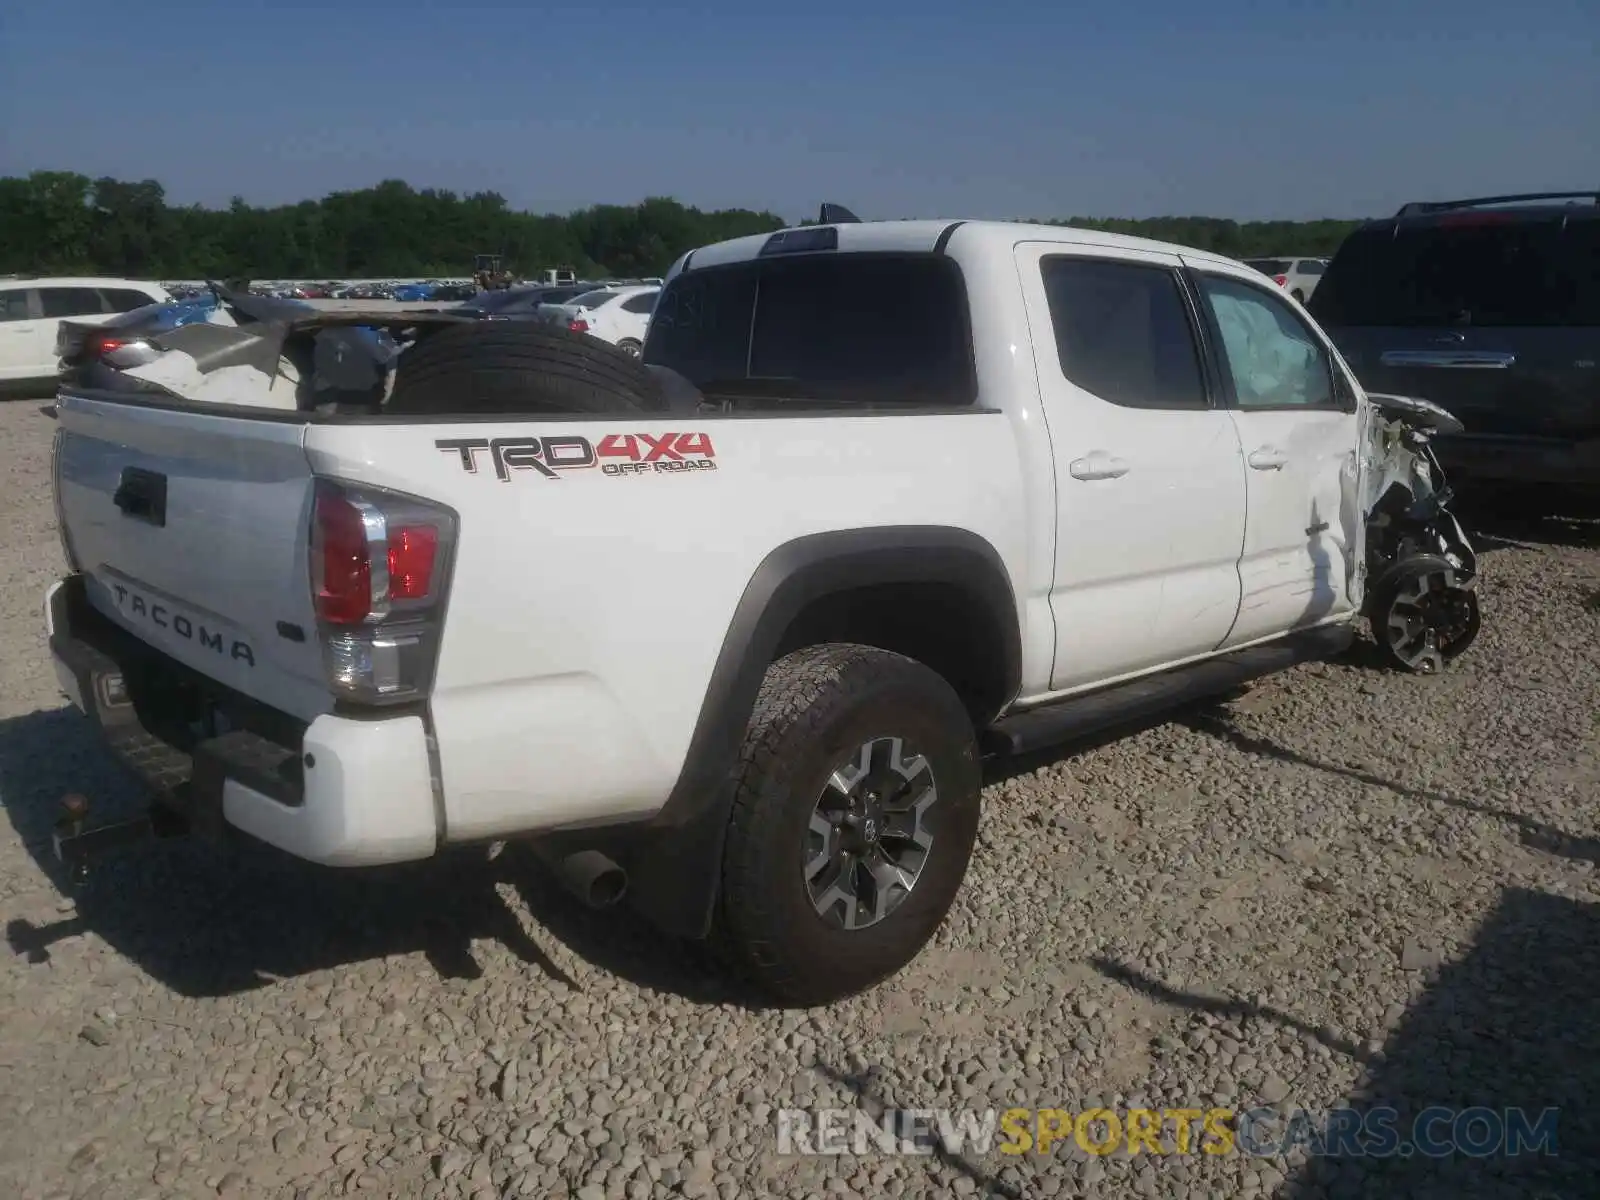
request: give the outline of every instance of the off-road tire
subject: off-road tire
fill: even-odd
[[[738,766],[713,937],[721,957],[772,998],[794,1007],[825,1004],[864,990],[898,972],[917,955],[942,923],[963,881],[975,839],[980,811],[981,770],[971,717],[950,685],[931,669],[907,657],[859,644],[829,644],[797,650],[768,667],[745,737]],[[934,840],[911,893],[876,924],[850,931],[828,923],[811,902],[804,876],[805,831],[828,778],[865,741],[895,736],[913,743],[932,769],[939,796],[926,815]]]
[[[665,411],[667,405],[654,378],[638,360],[597,338],[523,321],[486,321],[453,325],[425,336],[401,355],[392,392],[383,410],[396,415],[557,413],[588,414]]]

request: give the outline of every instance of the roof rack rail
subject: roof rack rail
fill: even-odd
[[[826,202],[821,205],[818,224],[829,225],[847,223],[860,223],[860,218],[848,209],[841,205]]]
[[[1440,202],[1415,202],[1404,204],[1396,214],[1397,218],[1496,204],[1545,200],[1569,200],[1586,199],[1600,206],[1600,191],[1580,192],[1575,191],[1502,195]]]

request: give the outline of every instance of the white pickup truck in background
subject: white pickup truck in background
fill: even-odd
[[[1249,267],[1205,253],[1073,228],[956,221],[834,222],[699,248],[671,268],[640,360],[566,330],[427,317],[372,398],[299,411],[190,401],[157,388],[62,392],[55,456],[57,510],[70,573],[47,598],[50,645],[62,687],[154,786],[156,810],[194,830],[237,829],[307,859],[340,867],[422,858],[453,845],[529,837],[574,890],[599,905],[627,896],[670,933],[719,937],[757,982],[789,1003],[822,1003],[871,985],[907,963],[938,927],[961,884],[978,826],[982,755],[1045,747],[1346,646],[1363,615],[1396,665],[1435,671],[1477,632],[1474,555],[1431,475],[1426,431],[1449,416],[1401,398],[1371,400],[1305,313]],[[284,343],[360,317],[319,315],[274,332]],[[60,840],[66,857],[86,850],[95,832],[77,826]],[[264,370],[293,354],[265,343]]]

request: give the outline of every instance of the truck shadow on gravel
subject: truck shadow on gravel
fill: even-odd
[[[1307,768],[1383,789],[1419,803],[1443,805],[1493,818],[1512,827],[1525,847],[1544,853],[1600,866],[1600,839],[1573,834],[1519,813],[1457,796],[1401,784],[1367,770],[1325,762],[1263,737],[1246,733],[1215,708],[1198,708],[1179,718],[1188,728],[1224,741],[1241,752]]]
[[[1600,986],[1600,905],[1520,888],[1507,890],[1464,956],[1442,967],[1435,981],[1410,1008],[1349,1104],[1360,1110],[1392,1109],[1401,1143],[1457,1147],[1439,1157],[1417,1152],[1380,1157],[1347,1152],[1314,1157],[1290,1181],[1285,1198],[1403,1196],[1417,1200],[1456,1200],[1474,1195],[1537,1198],[1593,1194],[1600,1165],[1600,1127],[1592,1118],[1592,1100],[1600,1091],[1600,1015],[1593,1001]],[[1507,1110],[1519,1110],[1527,1128],[1542,1134],[1541,1117],[1554,1108],[1553,1142],[1541,1146],[1537,1135],[1513,1154],[1508,1132],[1517,1121]],[[1418,1122],[1432,1108],[1455,1110]],[[1459,1115],[1467,1109],[1479,1109],[1479,1121]]]
[[[1279,1196],[1292,1199],[1401,1196],[1433,1200],[1481,1195],[1539,1198],[1594,1194],[1593,1175],[1600,1170],[1600,1128],[1586,1110],[1600,1085],[1600,905],[1524,888],[1509,888],[1477,931],[1471,947],[1441,968],[1431,986],[1411,1006],[1380,1054],[1370,1055],[1282,1012],[1183,993],[1110,962],[1096,963],[1104,974],[1159,1001],[1181,1007],[1255,1016],[1292,1028],[1367,1066],[1365,1081],[1347,1103],[1360,1110],[1391,1109],[1402,1143],[1412,1139],[1418,1117],[1430,1108],[1490,1110],[1491,1116],[1455,1131],[1468,1145],[1509,1128],[1508,1110],[1516,1109],[1534,1131],[1546,1110],[1555,1109],[1555,1153],[1503,1154],[1503,1142],[1490,1153],[1398,1153],[1384,1156],[1334,1151],[1311,1159]],[[1600,839],[1575,835],[1516,813],[1457,796],[1404,786],[1362,769],[1327,763],[1240,730],[1217,712],[1199,712],[1185,723],[1241,750],[1389,790],[1419,803],[1444,805],[1487,816],[1513,827],[1525,848],[1600,866]],[[1435,1118],[1423,1133],[1448,1140],[1453,1127],[1448,1118]]]
[[[1,913],[10,950],[30,963],[46,963],[61,940],[91,932],[161,983],[189,997],[231,995],[320,970],[420,952],[443,979],[476,979],[484,973],[472,943],[491,939],[553,981],[576,989],[577,983],[540,944],[556,938],[581,960],[636,983],[702,1000],[737,1000],[698,957],[627,917],[588,911],[558,888],[530,856],[510,848],[491,862],[485,850],[465,850],[418,863],[368,869],[332,869],[309,864],[243,839],[215,845],[182,840],[140,844],[97,865],[87,885],[74,892],[53,854],[51,835],[62,795],[73,790],[89,796],[95,822],[134,814],[143,802],[139,786],[104,749],[89,722],[69,707],[0,720],[0,803],[25,848],[59,892],[76,897],[76,913],[47,921]],[[498,889],[509,884],[524,900],[537,927],[531,930]]]
[[[1170,1006],[1279,1023],[1366,1065],[1362,1083],[1340,1103],[1360,1112],[1366,1125],[1347,1140],[1326,1139],[1323,1113],[1313,1109],[1296,1142],[1313,1150],[1278,1193],[1279,1200],[1353,1200],[1364,1197],[1452,1200],[1478,1195],[1536,1200],[1594,1194],[1593,1178],[1600,1169],[1600,1126],[1591,1119],[1591,1101],[1600,1091],[1600,1016],[1593,1001],[1600,984],[1600,906],[1521,888],[1506,890],[1464,954],[1442,967],[1426,991],[1413,1002],[1380,1053],[1372,1054],[1278,1010],[1179,991],[1123,965],[1104,960],[1094,963],[1107,977]],[[1240,1110],[1261,1112],[1239,1135],[1241,1147],[1269,1155],[1280,1149],[1303,1101],[1292,1092],[1270,1116],[1249,1096],[1240,1097]],[[1394,1135],[1386,1153],[1374,1135],[1384,1126]]]

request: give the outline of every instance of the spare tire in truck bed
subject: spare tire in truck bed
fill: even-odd
[[[400,356],[394,386],[383,412],[406,416],[539,413],[599,414],[638,411],[663,411],[668,406],[658,382],[638,360],[591,336],[519,321],[486,321],[452,325],[423,337]]]

